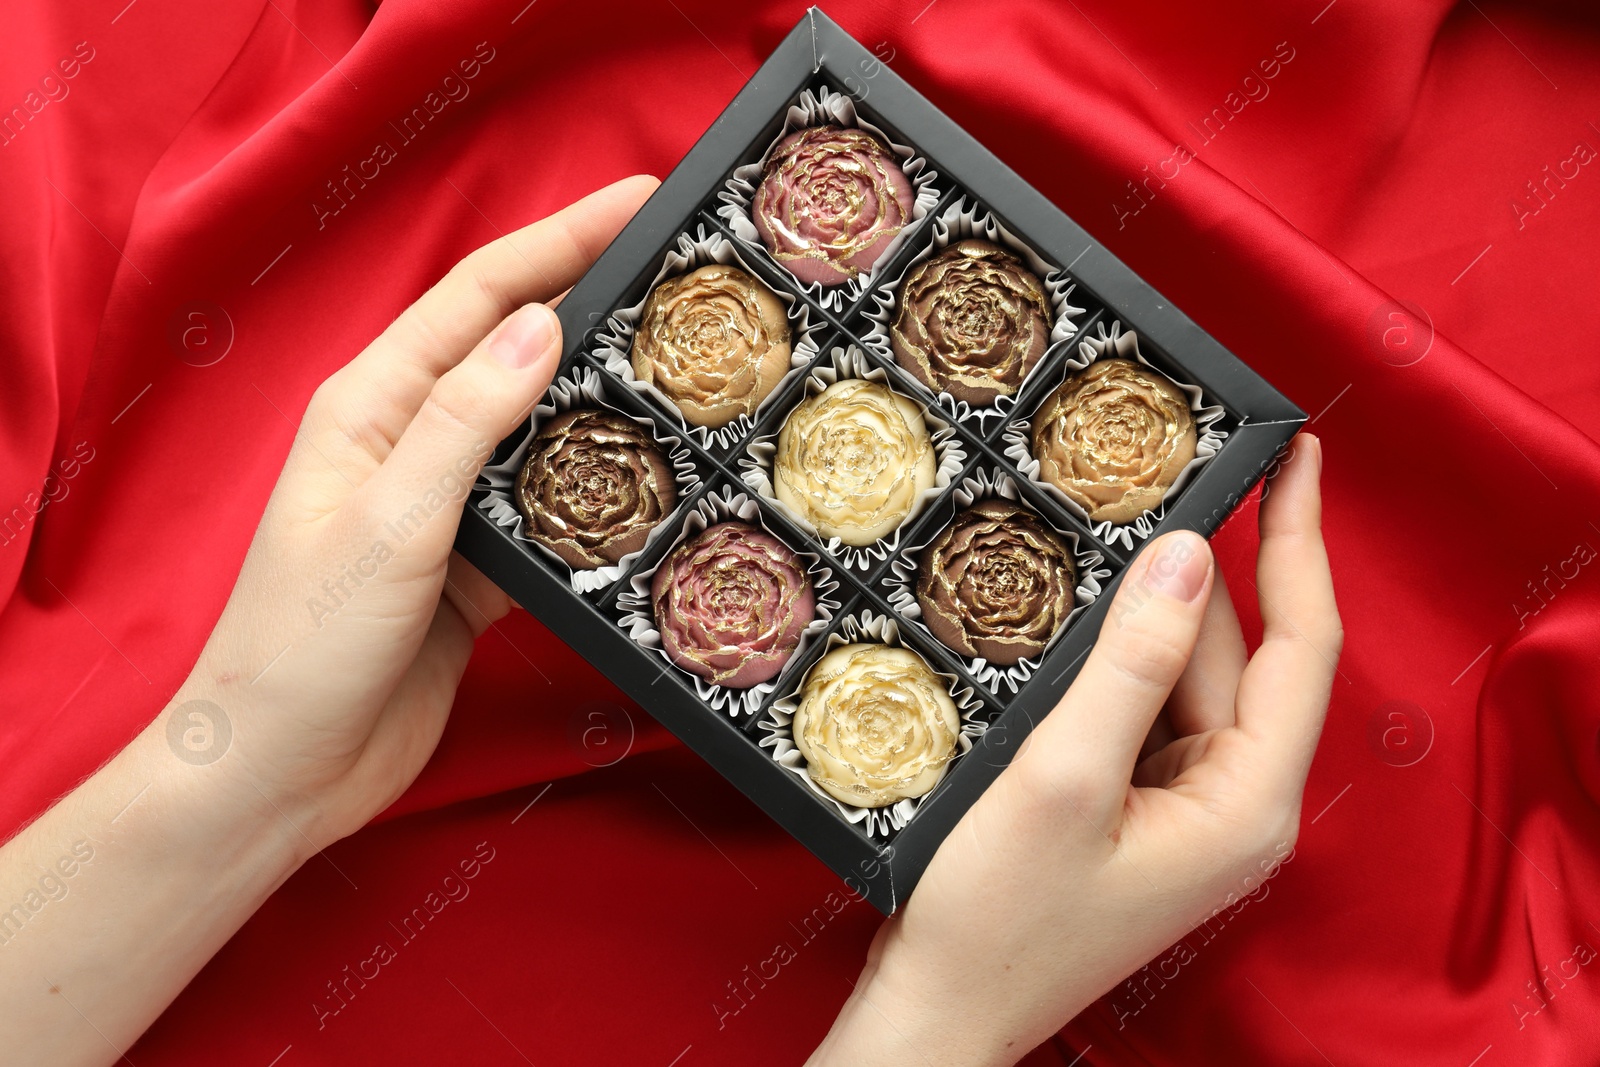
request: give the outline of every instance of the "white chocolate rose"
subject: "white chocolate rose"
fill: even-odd
[[[789,415],[780,431],[774,465],[774,490],[778,500],[811,523],[823,537],[836,537],[851,546],[865,546],[887,535],[916,512],[922,494],[934,485],[936,469],[935,449],[918,405],[881,384],[861,379],[843,379],[803,401]]]
[[[851,644],[834,648],[809,670],[792,723],[795,746],[807,762],[808,775],[824,792],[847,805],[876,808],[924,795],[937,784],[955,753],[961,726],[959,714],[943,682],[915,651],[879,644]]]

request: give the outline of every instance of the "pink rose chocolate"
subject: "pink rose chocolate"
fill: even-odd
[[[836,286],[871,268],[910,221],[915,194],[893,151],[871,134],[854,127],[820,126],[799,130],[780,141],[770,154],[751,206],[754,223],[770,253],[802,282]]]
[[[745,689],[775,677],[797,648],[802,634],[815,617],[815,592],[804,564],[790,548],[760,528],[740,522],[726,522],[712,526],[675,548],[655,572],[651,592],[655,620],[664,651],[677,666],[726,688]]]

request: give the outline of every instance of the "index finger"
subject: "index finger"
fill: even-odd
[[[641,174],[605,186],[552,215],[482,246],[457,263],[440,281],[401,314],[351,365],[386,367],[397,358],[415,362],[435,379],[458,362],[496,325],[516,309],[531,302],[547,303],[573,285],[583,274],[660,183],[653,177]]]
[[[1237,728],[1264,748],[1264,764],[1279,783],[1297,793],[1305,781],[1325,716],[1343,638],[1321,526],[1320,476],[1323,456],[1319,439],[1302,433],[1294,439],[1292,457],[1274,479],[1260,512],[1261,539],[1256,573],[1263,626],[1263,642],[1240,679],[1236,710]]]
[[[498,324],[518,308],[533,302],[547,303],[575,283],[660,183],[651,176],[634,176],[602,188],[554,214],[484,245],[464,258],[404,312],[360,354],[325,383],[306,412],[304,429],[319,452],[337,467],[356,466],[363,477],[382,462],[421,407],[439,377],[459,363]]]
[[[1073,802],[1095,825],[1114,821],[1123,808],[1141,744],[1193,652],[1215,572],[1213,556],[1204,539],[1189,530],[1162,535],[1147,545],[1125,573],[1082,670],[1059,703],[1032,733],[1030,747],[1012,764],[1019,774],[1064,794],[1074,790],[1084,803]]]

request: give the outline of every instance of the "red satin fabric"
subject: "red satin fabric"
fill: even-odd
[[[1035,1062],[1102,1064],[1584,1064],[1600,1062],[1600,855],[1597,639],[1600,635],[1600,305],[1593,293],[1600,206],[1600,31],[1585,5],[1301,0],[1174,4],[834,0],[828,12],[1209,330],[1312,413],[1326,447],[1327,533],[1348,639],[1294,857],[1258,896],[1081,1015]],[[111,0],[13,10],[0,49],[0,109],[25,108],[0,149],[4,352],[0,650],[0,828],[18,828],[149,721],[179,684],[216,619],[311,390],[468,250],[630,172],[668,172],[803,12],[801,3],[577,3],[570,0],[200,3]],[[619,694],[537,624],[519,615],[483,638],[438,754],[396,809],[292,878],[130,1053],[146,1064],[419,1062],[696,1064],[800,1062],[846,997],[878,918],[864,904],[828,911],[839,880],[636,709],[607,714],[609,749],[582,734]],[[479,72],[332,214],[325,184],[364,167],[378,139],[476,52]],[[1215,540],[1248,630],[1255,632],[1252,503]],[[210,367],[180,361],[167,335],[219,307],[232,323],[233,347]],[[460,861],[478,859],[477,877],[422,928],[404,923]],[[382,941],[396,950],[369,982],[351,981]],[[753,980],[782,943],[796,955],[773,978]]]

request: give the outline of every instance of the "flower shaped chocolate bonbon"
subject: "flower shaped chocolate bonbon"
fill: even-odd
[[[912,650],[880,644],[848,644],[834,648],[813,665],[805,679],[791,724],[796,748],[806,760],[809,777],[830,796],[851,806],[877,808],[926,794],[938,783],[955,752],[961,728],[960,716],[942,679]]]
[[[878,138],[858,128],[828,125],[804,128],[787,136],[773,148],[750,206],[754,224],[769,252],[803,282],[835,286],[871,269],[910,220],[916,194],[893,151]]]
[[[516,502],[526,520],[525,536],[549,549],[575,569],[586,570],[617,562],[643,547],[650,533],[675,506],[677,496],[672,467],[663,450],[644,427],[620,415],[600,409],[580,408],[555,415],[535,434],[516,484]]]
[[[934,392],[943,392],[977,407],[992,404],[999,396],[1013,396],[1048,348],[1052,322],[1051,308],[1040,280],[1015,253],[982,239],[967,239],[954,243],[910,270],[898,294],[898,311],[889,334],[895,361]]]
[[[887,535],[913,514],[923,493],[934,485],[936,474],[935,449],[918,405],[883,385],[864,379],[843,379],[801,402],[787,417],[779,433],[773,475],[776,499],[811,523],[823,537],[837,537],[848,546],[865,546]]]
[[[1039,463],[1039,476],[1085,509],[1091,521],[1129,522],[1161,504],[1165,493],[1196,454],[1197,426],[1185,395],[1169,379],[1146,365],[1122,358],[1103,358],[1066,380],[1041,405],[1032,422],[1032,453]]]
[[[988,498],[957,514],[951,524],[921,553],[915,588],[924,624],[944,644],[959,654],[1010,667],[1025,658],[1037,658],[1075,607],[1076,567],[1069,544],[1036,514],[1008,501]]]
[[[790,329],[782,302],[764,285],[737,267],[714,263],[656,285],[648,297],[630,350],[634,377],[656,388],[675,404],[690,424],[718,429],[739,415],[751,415],[788,371],[791,346]]]
[[[815,618],[815,592],[804,564],[788,546],[758,527],[739,522],[725,522],[711,526],[674,549],[656,571],[650,588],[654,615],[664,651],[676,665],[715,684],[742,690],[775,677],[793,654],[805,629]]]

